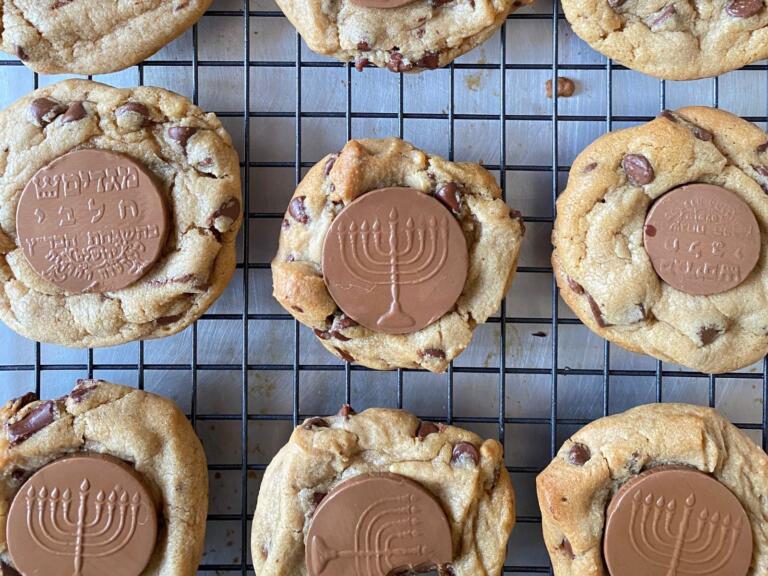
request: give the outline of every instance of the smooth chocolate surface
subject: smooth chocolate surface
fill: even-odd
[[[359,576],[386,576],[400,569],[423,568],[448,565],[452,559],[452,544],[450,528],[447,517],[435,497],[418,483],[396,474],[362,474],[342,483],[323,498],[313,517],[306,539],[306,563],[309,576],[337,576],[344,574]]]
[[[148,171],[134,159],[121,154],[94,149],[74,151],[58,158],[38,171],[27,184],[19,199],[16,221],[19,245],[32,268],[43,277],[70,293],[114,291],[129,286],[142,277],[160,256],[169,225],[161,191]]]
[[[733,192],[719,186],[695,183],[674,189],[657,200],[647,215],[644,232],[644,244],[655,270],[667,284],[685,293],[695,295],[710,295],[725,292],[741,284],[756,266],[761,251],[761,236],[757,220],[746,202]]]
[[[137,472],[118,459],[96,454],[80,454],[55,461],[39,470],[20,488],[10,507],[7,524],[7,547],[15,568],[24,575],[67,576],[139,576],[145,569],[155,548],[158,528],[157,511],[151,496]]]
[[[334,220],[325,238],[322,263],[325,282],[332,297],[345,314],[360,324],[372,330],[389,334],[413,333],[433,323],[452,309],[463,290],[468,268],[468,251],[465,237],[457,220],[438,199],[410,188],[385,188],[366,193],[347,206]]]
[[[748,516],[738,500],[728,488],[714,478],[695,469],[666,466],[651,469],[631,479],[614,496],[607,510],[604,540],[604,555],[611,576],[745,576],[751,564],[753,544],[752,531]]]

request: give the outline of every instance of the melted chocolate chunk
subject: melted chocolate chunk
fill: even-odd
[[[649,161],[645,156],[638,154],[626,154],[622,161],[622,166],[631,184],[638,186],[647,185],[653,181],[655,177],[654,171]]]
[[[309,222],[310,218],[307,212],[305,203],[306,197],[304,196],[299,196],[292,199],[289,205],[289,214],[298,222],[302,224],[306,224]]]
[[[6,425],[6,430],[12,447],[23,442],[55,421],[54,405],[54,401],[47,401],[38,405],[29,412],[21,419],[13,423]]]
[[[442,186],[435,192],[435,196],[454,213],[457,214],[460,212],[461,200],[461,192],[458,185],[455,183],[451,182]]]
[[[581,467],[582,466],[591,459],[591,451],[586,445],[579,443],[574,443],[571,447],[566,456],[567,462],[572,465]]]
[[[478,450],[474,445],[466,442],[460,442],[455,445],[452,453],[451,462],[454,463],[463,463],[461,462],[471,461],[473,465],[477,465],[479,463],[480,457]]]
[[[303,427],[308,430],[315,428],[325,428],[330,427],[328,423],[325,419],[318,417],[314,417],[309,419],[304,422]]]
[[[435,433],[439,433],[439,429],[437,425],[431,422],[421,421],[416,433],[415,437],[422,441],[429,435]]]

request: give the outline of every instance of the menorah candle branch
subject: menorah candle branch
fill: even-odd
[[[644,495],[639,491],[633,496],[630,520],[630,542],[633,549],[645,563],[667,569],[666,576],[681,576],[713,574],[725,566],[733,553],[742,527],[741,520],[733,523],[729,514],[723,517],[706,509],[701,510],[694,522],[693,518],[696,498],[692,493],[684,500],[681,515],[676,500],[665,501],[663,496],[656,498],[651,494]]]
[[[448,257],[448,227],[447,216],[439,219],[431,217],[417,223],[410,216],[402,225],[397,208],[392,208],[389,214],[385,233],[379,218],[375,219],[371,225],[365,220],[359,225],[354,222],[338,227],[338,239],[342,263],[355,280],[368,287],[385,286],[390,287],[390,303],[388,309],[378,320],[377,324],[382,328],[407,329],[415,324],[414,318],[403,310],[401,302],[401,286],[414,285],[429,281],[441,271]]]

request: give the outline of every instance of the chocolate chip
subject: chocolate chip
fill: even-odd
[[[438,433],[439,429],[437,425],[431,422],[421,421],[416,433],[415,437],[422,441],[429,435],[434,433]]]
[[[345,419],[349,419],[349,417],[356,414],[355,410],[348,404],[344,404],[340,409],[337,415],[342,417]]]
[[[415,62],[416,67],[420,68],[429,69],[435,69],[439,67],[439,53],[435,52],[427,52],[424,56]]]
[[[655,237],[657,233],[657,230],[655,226],[649,224],[645,226],[645,234],[649,237]]]
[[[768,167],[767,167],[763,165],[753,165],[753,169],[759,173],[757,174],[759,174],[764,177],[768,177]]]
[[[4,562],[0,561],[0,576],[21,576],[21,574],[16,570]]]
[[[23,47],[19,45],[15,45],[15,54],[22,62],[26,62],[29,60],[29,56],[25,49]]]
[[[317,337],[323,340],[327,340],[336,339],[344,342],[351,340],[339,332],[334,330],[324,330],[314,329],[313,331]]]
[[[15,406],[17,411],[29,404],[38,400],[37,395],[33,392],[28,392],[22,396],[13,399],[8,403]]]
[[[37,98],[30,104],[29,109],[36,125],[43,127],[51,122],[66,110],[66,107],[59,103],[46,98]]]
[[[693,126],[692,131],[695,137],[700,140],[705,141],[712,141],[714,137],[712,132],[698,126]]]
[[[582,174],[585,174],[593,171],[597,166],[597,162],[592,162],[584,167],[582,170]]]
[[[347,362],[351,363],[355,363],[355,358],[350,354],[346,351],[338,347],[335,347],[336,352],[341,356],[341,358]]]
[[[440,359],[446,359],[446,354],[444,350],[435,348],[429,348],[425,349],[421,352],[422,357],[428,357]]]
[[[754,16],[763,9],[764,5],[763,0],[732,0],[726,7],[726,12],[731,16],[738,18],[748,18]]]
[[[405,72],[409,71],[413,69],[413,65],[404,61],[403,55],[399,52],[395,51],[396,52],[390,52],[390,58],[386,65],[388,69],[394,72]]]
[[[659,114],[659,117],[661,117],[671,121],[675,123],[677,123],[677,118],[674,113],[669,110],[665,109]]]
[[[574,292],[579,295],[583,295],[585,292],[584,287],[571,278],[567,276],[567,281],[570,289]]]
[[[241,205],[238,199],[232,198],[223,203],[212,215],[210,219],[211,225],[218,218],[223,217],[234,221],[241,215]]]
[[[165,326],[170,325],[175,323],[182,318],[182,314],[167,316],[159,318],[155,321],[156,325],[161,326]]]
[[[315,492],[312,497],[312,500],[314,508],[317,508],[327,495],[327,493],[325,492]]]
[[[435,196],[454,213],[457,214],[460,212],[461,196],[461,192],[458,185],[455,183],[451,182],[442,186],[435,192]]]
[[[758,146],[756,149],[758,153],[762,153],[766,151],[768,148],[768,141],[766,141],[766,142]]]
[[[564,538],[562,542],[558,548],[558,550],[565,554],[572,559],[575,559],[575,555],[573,551],[572,546],[568,539]]]
[[[471,461],[473,465],[477,465],[480,459],[479,452],[475,446],[466,442],[460,442],[454,446],[451,459],[451,463],[465,463],[463,462]]]
[[[292,199],[289,205],[289,213],[295,220],[302,224],[307,224],[310,219],[305,204],[306,196],[299,196]]]
[[[698,331],[698,335],[704,347],[712,343],[720,337],[724,333],[721,329],[715,326],[703,326]]]
[[[622,160],[622,166],[630,182],[636,186],[640,186],[648,184],[654,180],[654,171],[649,161],[645,156],[638,154],[626,154]]]
[[[333,320],[332,329],[335,330],[343,330],[352,327],[358,326],[358,323],[356,321],[344,314],[342,314]]]
[[[597,303],[591,295],[587,293],[585,293],[592,312],[596,322],[600,328],[605,328],[610,325],[606,322],[604,317],[602,311]]]
[[[97,385],[92,385],[90,386],[86,386],[78,387],[74,389],[70,392],[69,397],[77,404],[81,403],[90,392],[96,389]]]
[[[355,61],[355,68],[358,72],[362,72],[365,67],[369,64],[369,59],[367,58],[360,58]]]
[[[329,175],[335,163],[338,158],[338,154],[332,154],[326,162],[326,163],[324,167],[324,173],[327,177]]]
[[[62,116],[61,122],[64,124],[78,121],[82,119],[88,115],[81,101],[77,101],[70,104],[66,111]]]
[[[147,106],[141,103],[130,101],[117,108],[115,113],[117,118],[121,118],[129,114],[130,114],[139,119],[139,126],[146,126],[149,122],[150,112]]]
[[[591,452],[588,446],[580,443],[574,443],[569,450],[566,456],[567,462],[572,465],[581,467],[582,466],[591,459]]]
[[[308,430],[314,428],[325,428],[330,427],[328,423],[325,419],[318,417],[314,417],[305,421],[302,427]]]
[[[650,26],[656,26],[661,24],[677,13],[676,7],[673,4],[664,8],[652,22]]]
[[[357,44],[357,49],[362,51],[366,51],[370,50],[370,46],[367,41],[359,41]]]
[[[557,97],[562,98],[571,97],[575,92],[575,85],[574,81],[566,77],[557,77]],[[545,85],[545,89],[547,98],[552,99],[554,95],[553,90],[553,84],[552,79],[548,79]]]
[[[608,3],[611,8],[615,9],[620,7],[624,5],[626,1],[627,0],[608,0]]]
[[[168,137],[173,140],[178,142],[181,147],[185,149],[190,138],[196,133],[198,129],[193,127],[179,126],[173,126],[168,129]]]
[[[21,419],[13,423],[6,425],[6,429],[10,442],[12,446],[18,445],[53,422],[55,418],[54,409],[54,402],[50,401],[46,401],[38,405],[29,412]]]

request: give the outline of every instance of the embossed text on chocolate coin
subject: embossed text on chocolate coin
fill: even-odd
[[[151,496],[136,472],[126,464],[114,458],[93,454],[82,454],[57,460],[36,472],[21,488],[14,498],[8,514],[7,533],[8,550],[15,566],[22,574],[54,576],[138,576],[144,571],[155,548],[158,524],[156,508]]]
[[[127,156],[102,150],[77,150],[60,157],[38,171],[29,182],[20,196],[17,211],[18,243],[31,266],[39,274],[68,292],[102,292],[122,289],[140,279],[161,254],[168,226],[162,194],[150,175],[139,163]]]
[[[333,299],[348,316],[369,329],[390,334],[413,333],[436,321],[454,306],[463,289],[468,270],[468,252],[465,238],[457,219],[435,198],[410,188],[386,188],[366,193],[346,207],[334,220],[325,238],[323,250],[323,270],[325,282]]]
[[[387,576],[398,569],[423,568],[446,565],[452,561],[452,544],[450,528],[446,515],[433,495],[416,482],[395,474],[364,474],[353,478],[339,485],[326,496],[314,514],[306,539],[306,563],[309,576],[338,576],[344,574],[359,576]]]
[[[751,564],[753,543],[750,521],[739,501],[729,489],[712,477],[696,470],[677,467],[658,467],[638,475],[623,486],[613,498],[607,510],[604,543],[604,554],[611,576],[745,576]]]
[[[674,189],[657,200],[648,213],[644,231],[644,244],[656,271],[662,279],[674,288],[692,295],[710,295],[724,292],[741,284],[753,270],[760,256],[761,242],[760,230],[756,218],[747,204],[733,192],[718,186],[696,183]]]

